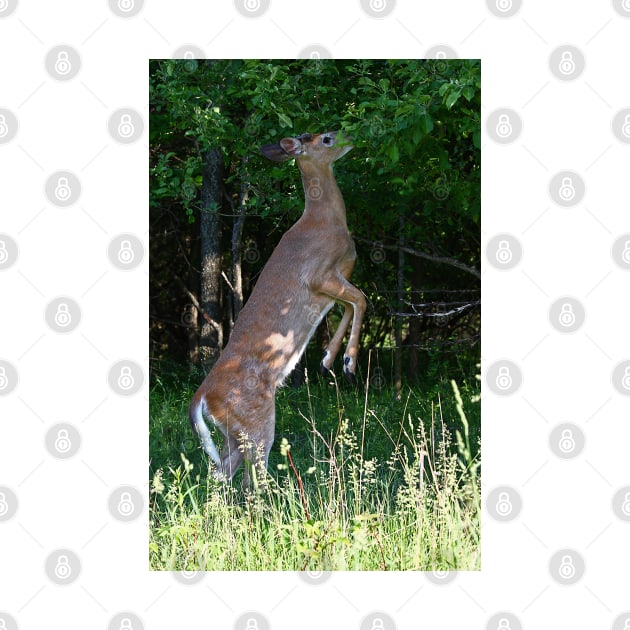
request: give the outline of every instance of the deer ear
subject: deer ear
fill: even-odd
[[[283,138],[279,143],[267,145],[260,147],[261,152],[268,158],[274,161],[284,161],[298,156],[303,153],[302,142],[297,138],[287,137],[289,138]]]
[[[279,143],[265,145],[260,147],[260,150],[264,156],[273,161],[279,162],[288,160],[291,156],[286,153]]]
[[[300,139],[292,137],[284,138],[279,143],[282,149],[291,157],[296,157],[302,154],[303,150],[302,143]]]

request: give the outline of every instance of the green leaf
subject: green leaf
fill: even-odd
[[[424,114],[420,119],[420,126],[422,130],[425,134],[429,134],[433,130],[434,124],[433,119],[428,114]]]
[[[394,144],[390,146],[388,150],[388,154],[392,163],[395,164],[399,161],[399,154],[398,145]]]
[[[449,94],[446,99],[445,103],[446,107],[450,110],[457,101],[461,93],[461,88],[454,88]]]
[[[286,115],[282,113],[278,112],[279,123],[281,127],[286,128],[292,128],[293,126],[292,120]]]

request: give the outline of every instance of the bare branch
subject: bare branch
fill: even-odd
[[[353,238],[357,241],[366,243],[380,248],[403,252],[411,255],[438,263],[446,264],[466,272],[480,279],[481,277],[480,271],[455,259],[448,257],[432,255],[406,246],[390,245],[364,238],[353,234]]]
[[[220,338],[222,338],[222,328],[220,324],[206,313],[199,303],[196,297],[187,287],[183,281],[179,276],[175,276],[180,285],[191,301],[193,305],[201,315],[208,324],[219,334]]]

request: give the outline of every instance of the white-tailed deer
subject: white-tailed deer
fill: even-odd
[[[363,293],[348,281],[356,259],[355,246],[347,227],[345,205],[332,171],[332,163],[353,148],[338,132],[320,134],[285,138],[278,143],[261,147],[262,153],[271,160],[282,161],[295,158],[301,173],[305,194],[305,208],[302,216],[283,236],[263,269],[250,297],[238,317],[227,345],[192,399],[189,412],[192,427],[199,436],[205,452],[217,464],[217,478],[231,479],[244,460],[255,466],[266,467],[275,432],[275,391],[296,365],[314,331],[336,301],[346,306],[343,317],[323,356],[321,368],[324,373],[329,371],[340,348],[348,325],[352,324],[343,363],[344,374],[352,383],[355,377],[360,329],[366,305]],[[204,417],[221,430],[225,438],[221,454],[217,450]],[[245,469],[244,487],[249,485],[249,470]]]

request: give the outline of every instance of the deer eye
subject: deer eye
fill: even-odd
[[[332,137],[328,136],[324,136],[323,139],[323,143],[327,145],[330,145],[332,142]]]

